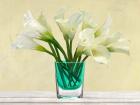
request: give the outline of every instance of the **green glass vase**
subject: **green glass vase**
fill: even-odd
[[[83,96],[83,91],[84,75],[85,66],[84,62],[55,62],[55,70],[56,84],[57,98],[74,98],[72,97],[82,98]]]

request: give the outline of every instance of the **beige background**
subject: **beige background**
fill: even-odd
[[[12,42],[16,37],[17,33],[21,31],[23,27],[23,15],[27,10],[31,10],[34,16],[38,16],[41,10],[45,13],[48,19],[48,20],[52,27],[55,34],[59,41],[63,39],[62,35],[56,26],[55,21],[54,23],[53,17],[56,13],[57,10],[61,7],[67,7],[71,8],[75,11],[80,9],[85,10],[89,12],[93,15],[96,22],[100,24],[104,21],[109,13],[113,19],[112,32],[117,32],[118,31],[124,34],[125,37],[130,40],[130,45],[131,55],[129,56],[121,54],[113,54],[112,57],[107,65],[103,65],[95,63],[90,57],[86,62],[85,85],[85,90],[107,91],[118,90],[140,90],[140,46],[139,48],[140,40],[140,0],[0,0],[0,91],[29,90],[55,90],[54,71],[54,60],[49,55],[35,51],[25,50],[14,50],[9,47]]]

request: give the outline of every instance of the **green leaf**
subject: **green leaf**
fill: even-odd
[[[37,46],[36,46],[35,50],[42,51],[42,52],[46,52],[46,49],[43,47],[39,45]]]

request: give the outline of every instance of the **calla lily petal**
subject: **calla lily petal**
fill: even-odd
[[[94,30],[90,28],[86,28],[88,29],[85,29],[79,33],[79,45],[81,46],[92,47],[93,45],[94,38],[93,33],[94,35]]]
[[[19,35],[16,40],[12,45],[13,48],[19,49],[23,48],[21,49],[34,49],[39,45],[33,41],[30,37],[26,37],[25,35]]]
[[[67,19],[63,20],[62,19],[58,19],[57,21],[56,19],[56,22],[58,25],[62,33],[63,33],[64,39],[72,39],[74,35],[74,33],[72,33],[70,29],[70,25],[68,24],[68,20]]]
[[[54,18],[55,20],[60,19],[64,19],[64,15],[67,9],[68,8],[62,8],[58,10],[57,13],[57,14]]]
[[[31,30],[35,32],[42,33],[47,31],[45,27],[43,26],[35,19],[34,18],[29,10],[24,16],[24,21],[25,21],[24,25],[25,29],[26,31],[26,29]],[[38,36],[29,36],[32,37],[39,37],[40,35],[39,33]]]
[[[56,19],[56,23],[57,23],[60,29],[63,34],[65,39],[67,40],[68,39],[72,40],[73,39],[76,32],[78,28],[78,27],[80,24],[82,20],[82,14],[80,13],[76,13],[74,14],[68,18],[67,19],[59,18],[54,18]]]
[[[42,40],[46,39],[44,40],[52,40],[53,38],[53,34],[52,36],[51,30],[45,19],[46,18],[42,15],[39,16],[38,20],[35,19],[32,15],[30,11],[28,11],[24,16],[24,22],[25,20],[23,33],[27,33],[25,35],[29,37],[42,39]]]
[[[93,45],[94,37],[93,35],[94,31],[94,30],[90,28],[86,28],[88,29],[85,29],[79,33],[79,40],[78,45],[78,49],[81,49],[77,51],[82,52],[86,55],[91,56],[92,55],[92,51],[91,50]]]
[[[79,13],[76,13],[69,17],[68,22],[71,26],[72,30],[73,31],[77,31],[73,29],[76,29],[81,22],[82,22],[83,18],[81,12],[77,12]]]
[[[102,35],[104,36],[99,36],[95,38],[94,43],[102,45],[107,46],[112,43],[116,42],[122,37],[121,33],[117,32],[119,33],[115,33],[111,35],[105,35],[107,36]]]
[[[106,47],[102,46],[98,46],[92,49],[93,58],[94,58],[96,62],[100,63],[107,64],[108,60],[110,57],[110,53],[107,49]]]
[[[83,20],[82,29],[90,28],[94,28],[92,29],[96,28],[96,25],[93,19],[92,20],[92,16],[90,16],[87,12],[83,11],[81,11],[83,16]]]
[[[129,55],[129,42],[125,39],[119,39],[118,41],[107,46],[108,50],[111,52],[117,52],[124,53]]]
[[[46,48],[43,46],[37,43],[36,42],[33,38],[26,36],[22,33],[23,34],[18,35],[16,40],[12,45],[13,48],[18,49],[30,49],[39,51],[46,52]]]
[[[95,33],[96,38],[97,37],[103,35],[108,35],[110,30],[110,25],[111,27],[112,20],[111,16],[108,16],[105,22],[102,26],[102,27],[98,29]]]
[[[43,13],[41,13],[37,20],[38,20],[39,23],[47,29],[45,30],[51,34],[51,29],[49,25],[46,20],[45,15],[44,17]]]

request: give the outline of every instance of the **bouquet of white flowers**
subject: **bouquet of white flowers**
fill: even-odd
[[[103,63],[107,63],[108,58],[110,57],[110,53],[117,52],[126,53],[124,54],[129,54],[129,50],[128,41],[122,37],[121,33],[117,32],[112,34],[109,33],[112,20],[110,16],[107,19],[101,27],[96,26],[94,22],[94,21],[90,15],[86,12],[82,11],[75,13],[69,17],[67,18],[64,17],[64,12],[59,13],[56,17],[55,15],[55,20],[60,29],[63,34],[64,39],[66,43],[67,49],[67,54],[63,48],[55,38],[53,34],[52,33],[51,29],[47,22],[45,18],[42,13],[36,20],[33,16],[29,10],[24,16],[24,28],[23,32],[21,32],[17,38],[17,40],[13,43],[13,47],[18,48],[25,48],[32,49],[48,53],[54,57],[56,61],[61,61],[76,62],[85,61],[90,55],[96,62]],[[72,51],[72,45],[75,34],[76,34],[80,37],[79,38],[77,47],[74,54]],[[48,43],[50,47],[51,51],[50,50],[39,43],[39,40]],[[62,55],[63,53],[64,59],[60,56],[60,52]],[[85,56],[83,59],[81,57]]]
[[[54,36],[52,32],[51,28],[48,24],[43,14],[42,14],[36,19],[32,16],[31,12],[27,12],[24,16],[24,30],[18,35],[17,39],[12,45],[16,48],[21,48],[32,49],[48,53],[49,54],[54,57],[57,63],[56,66],[56,74],[57,74],[56,78],[58,83],[57,85],[61,87],[61,89],[57,89],[58,91],[58,97],[68,96],[66,95],[66,90],[76,89],[81,88],[81,85],[83,81],[83,66],[82,66],[84,62],[88,57],[92,57],[96,62],[106,64],[108,60],[110,57],[111,53],[118,52],[122,53],[129,54],[129,51],[128,40],[122,37],[121,33],[117,32],[118,33],[110,33],[110,27],[112,20],[110,16],[108,17],[102,26],[97,26],[92,18],[87,12],[81,11],[77,12],[73,14],[69,17],[65,19],[64,12],[65,11],[61,11],[56,17],[55,15],[55,20],[59,28],[63,35],[64,39],[66,43],[66,50],[65,50]],[[73,40],[75,37],[75,35],[78,35],[78,41],[77,48],[76,46],[74,53],[73,50]],[[47,47],[40,43],[42,42],[46,42],[49,46],[51,48],[45,48]],[[82,97],[82,93],[76,93],[76,95],[69,95],[71,96],[75,96]],[[61,92],[63,88],[65,92]],[[72,94],[74,93],[76,92],[72,92]],[[65,93],[65,95],[62,94]],[[70,93],[69,91],[68,94]]]

